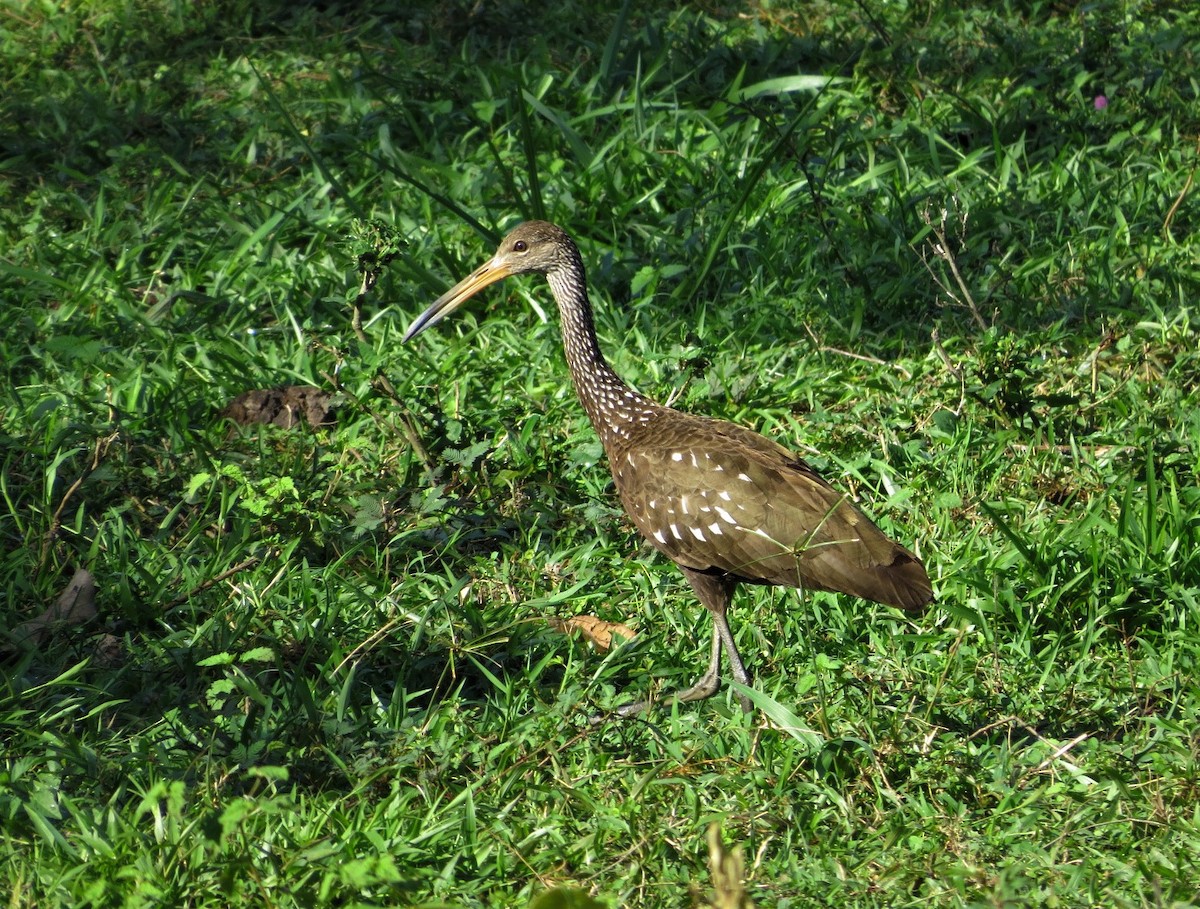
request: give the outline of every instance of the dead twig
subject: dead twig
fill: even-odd
[[[1191,169],[1183,187],[1166,214],[1162,228],[1163,238],[1173,242],[1174,238],[1171,235],[1171,224],[1178,210],[1192,187],[1196,170],[1196,165]],[[1200,156],[1200,139],[1198,139],[1196,152]]]
[[[714,892],[711,904],[714,909],[753,909],[753,905],[745,888],[745,870],[743,854],[740,847],[728,848],[725,844],[718,824],[713,823],[708,827],[707,838],[709,852],[708,861]]]
[[[805,322],[804,327],[819,352],[829,353],[870,363],[881,366],[890,366],[902,374],[905,379],[911,379],[912,375],[909,370],[897,363],[889,363],[879,358],[842,349],[823,344],[817,337],[810,326]]]
[[[925,251],[921,251],[922,261],[935,283],[948,298],[969,311],[980,329],[986,331],[989,326],[982,316],[966,282],[959,269],[947,235],[947,225],[951,213],[949,208],[941,209],[939,219],[935,225],[930,209],[927,205],[920,215],[933,234],[933,239],[928,243],[935,257],[946,264],[953,279],[954,287],[934,270]],[[957,234],[960,238],[966,235],[968,212],[959,210],[957,196],[952,196],[953,209],[958,216]]]
[[[364,301],[377,282],[379,272],[370,271],[363,274],[359,292],[352,304],[351,326],[359,342],[365,345],[369,343],[364,331],[362,323],[362,310]]]
[[[53,545],[61,528],[61,518],[68,504],[89,476],[96,471],[104,459],[110,446],[120,436],[118,431],[95,441],[90,464],[71,485],[63,495],[51,519],[50,526],[45,533],[39,558],[38,573],[43,570],[48,560]]]
[[[181,605],[200,593],[205,591],[224,580],[248,568],[262,560],[260,556],[252,556],[216,576],[208,579],[189,591],[176,597],[164,606],[164,613]]]
[[[387,376],[380,372],[375,377],[375,385],[400,408],[397,418],[402,434],[414,453],[421,462],[428,476],[434,476],[436,464],[424,446],[411,420],[411,413],[401,399]]]
[[[931,333],[931,338],[934,349],[946,368],[958,381],[960,385],[960,400],[953,412],[956,417],[961,415],[965,402],[966,395],[965,390],[965,376],[963,368],[953,362],[941,343],[938,329],[934,328]]]

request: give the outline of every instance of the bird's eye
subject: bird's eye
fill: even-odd
[[[528,247],[527,244],[524,240],[517,240],[513,245],[513,250],[516,252],[526,252]]]

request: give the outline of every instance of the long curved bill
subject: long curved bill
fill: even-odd
[[[496,261],[498,257],[494,257],[458,283],[437,299],[419,316],[412,322],[402,340],[406,342],[439,321],[481,290],[513,274],[511,266]]]

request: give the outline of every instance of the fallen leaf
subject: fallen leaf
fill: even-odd
[[[628,640],[633,639],[635,632],[624,624],[605,621],[595,616],[585,614],[565,619],[552,617],[547,620],[548,624],[556,630],[567,634],[578,632],[596,649],[606,651],[611,648],[613,635]]]
[[[127,660],[126,652],[122,640],[112,634],[106,633],[99,636],[96,640],[94,649],[95,665],[102,668],[115,668],[124,664]]]
[[[284,428],[291,428],[303,420],[313,427],[332,424],[334,420],[332,403],[334,394],[312,386],[286,386],[276,388],[247,391],[231,400],[219,414],[241,425],[262,424],[275,425]]]
[[[81,624],[95,617],[95,579],[87,569],[79,569],[75,573],[67,587],[63,590],[55,604],[46,609],[41,615],[14,628],[10,636],[15,645],[40,644],[56,625],[68,626]]]

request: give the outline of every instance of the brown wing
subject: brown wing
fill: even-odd
[[[682,566],[702,571],[719,570],[746,581],[837,591],[907,609],[919,609],[932,598],[928,575],[915,555],[887,538],[860,510],[822,479],[807,463],[773,441],[734,424],[672,413],[672,418],[648,424],[609,453],[619,495],[638,528],[655,547]]]

